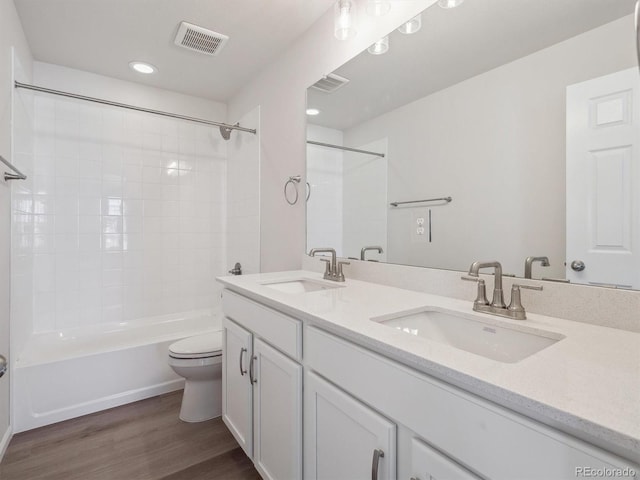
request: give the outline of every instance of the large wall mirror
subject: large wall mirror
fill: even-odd
[[[363,247],[381,247],[363,252],[366,260],[466,271],[475,260],[500,260],[506,273],[524,277],[640,290],[640,82],[635,49],[634,0],[467,0],[455,9],[442,9],[436,4],[420,14],[421,28],[412,35],[395,31],[388,36],[388,52],[378,55],[365,51],[308,89],[307,174],[311,194],[307,204],[307,247],[334,247],[341,256],[360,259]]]

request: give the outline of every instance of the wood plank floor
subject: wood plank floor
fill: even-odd
[[[22,433],[14,436],[0,465],[0,480],[195,480],[259,480],[260,476],[232,436],[220,418],[200,423],[185,423],[178,419],[182,392],[179,391]]]

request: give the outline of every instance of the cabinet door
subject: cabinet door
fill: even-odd
[[[252,387],[249,377],[249,367],[253,355],[251,346],[252,334],[227,318],[223,319],[223,325],[224,330],[223,343],[222,414],[224,422],[248,456],[252,458],[253,450],[252,409]]]
[[[479,478],[454,461],[443,455],[419,439],[413,438],[411,448],[412,480],[479,480]]]
[[[313,373],[308,373],[305,378],[305,480],[332,480],[339,479],[362,480],[376,478],[375,471],[379,480],[392,480],[396,478],[396,425],[362,403]]]
[[[254,381],[254,464],[264,479],[274,480],[299,479],[302,475],[302,366],[282,354],[259,339],[254,339],[255,372]]]

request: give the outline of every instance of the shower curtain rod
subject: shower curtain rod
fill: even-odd
[[[327,147],[332,148],[349,151],[353,152],[366,154],[373,155],[384,158],[386,154],[364,150],[347,147],[326,143],[307,140],[308,145],[309,144]]]
[[[15,80],[15,87],[67,97],[122,108],[183,120],[220,127],[228,131],[235,130],[256,134],[256,129],[251,129],[237,125],[233,125],[192,117],[156,110],[144,108],[122,103],[115,102],[88,96],[80,95],[33,85],[21,83]]]

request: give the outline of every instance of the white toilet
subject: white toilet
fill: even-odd
[[[169,346],[169,359],[168,363],[177,374],[185,378],[185,384],[180,414],[180,419],[187,422],[198,422],[207,420],[221,415],[222,406],[221,389],[222,363],[222,331],[190,337],[176,342]]]

